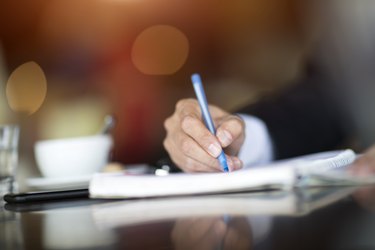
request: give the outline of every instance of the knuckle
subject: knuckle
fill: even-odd
[[[169,152],[169,146],[168,139],[164,139],[163,141],[163,145],[165,149]]]
[[[202,131],[202,133],[200,137],[201,141],[208,145],[212,142],[210,141],[213,141],[215,137],[212,133],[207,130],[206,131]]]
[[[235,119],[238,123],[242,130],[243,128],[244,130],[245,124],[245,123],[243,119],[238,115],[235,115],[234,117]]]
[[[180,100],[176,103],[175,108],[175,110],[179,110],[180,109],[184,106],[185,100],[186,99],[181,99],[183,100]]]
[[[193,110],[198,106],[198,102],[195,99],[191,98],[184,98],[186,99],[182,99],[177,102],[175,108],[177,112],[180,112],[187,108],[193,109]]]
[[[184,131],[187,131],[194,127],[195,119],[191,116],[188,115],[183,118],[181,122],[181,126]]]
[[[229,120],[228,124],[234,128],[241,128],[242,126],[242,122],[236,117],[234,117],[230,120]]]
[[[190,99],[183,99],[179,100],[176,104],[175,109],[178,110],[183,109],[190,101]]]
[[[223,128],[230,132],[235,134],[236,135],[240,134],[244,129],[244,124],[242,120],[242,119],[236,117],[232,117],[234,118],[229,120],[224,124],[223,123]]]
[[[198,143],[207,151],[210,145],[217,142],[214,141],[216,141],[215,136],[209,132],[204,132],[200,137]]]
[[[194,99],[192,98],[185,98],[187,99],[182,99],[184,100],[186,104],[190,104],[194,105],[198,102]]]
[[[170,129],[171,125],[171,118],[170,117],[165,120],[163,125],[164,125],[165,130],[169,131],[168,130]]]

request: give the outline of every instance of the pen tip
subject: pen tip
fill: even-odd
[[[225,172],[230,172],[229,169],[229,167],[226,160],[225,161],[221,161],[221,164],[223,168],[224,173]]]

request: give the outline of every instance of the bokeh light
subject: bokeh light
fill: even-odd
[[[29,115],[34,113],[40,108],[43,103],[47,93],[47,83],[45,75],[41,67],[35,62],[31,61],[23,64],[14,70],[10,76],[7,82],[6,89],[6,94],[9,106],[13,111],[25,113]]]
[[[147,28],[136,38],[132,48],[132,61],[139,71],[145,74],[152,75],[166,75],[173,74],[181,68],[187,59],[189,51],[189,43],[187,38],[182,31],[172,26],[164,25],[158,25]]]
[[[105,115],[109,115],[109,106],[105,99],[90,95],[86,96],[81,96],[77,99],[73,98],[66,100],[56,98],[56,93],[54,93],[52,87],[49,92],[49,98],[47,103],[39,115],[40,122],[38,134],[40,139],[56,139],[72,137],[89,136],[100,132],[103,126]]]

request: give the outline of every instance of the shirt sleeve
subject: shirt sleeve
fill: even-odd
[[[245,140],[243,145],[238,155],[239,159],[243,161],[245,168],[250,167],[255,165],[259,165],[266,164],[272,161],[274,156],[272,141],[270,135],[266,126],[264,122],[258,118],[248,115],[243,114],[239,114],[245,123]]]

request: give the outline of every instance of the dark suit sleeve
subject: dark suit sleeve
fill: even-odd
[[[312,67],[310,67],[303,78],[276,96],[265,98],[255,104],[240,110],[239,113],[246,113],[257,117],[264,121],[269,131],[273,142],[276,160],[306,154],[335,149],[339,147],[348,136],[346,126],[345,115],[335,97],[331,95],[328,87],[329,83],[325,77]]]

